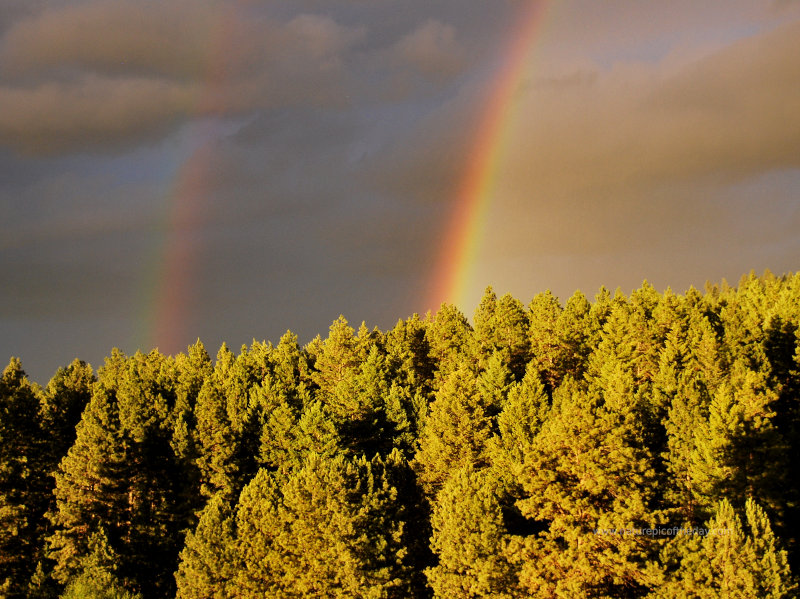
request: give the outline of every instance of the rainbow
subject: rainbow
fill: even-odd
[[[159,231],[161,239],[153,248],[152,268],[149,274],[148,297],[144,303],[145,313],[142,319],[142,330],[136,344],[141,349],[157,347],[162,353],[173,354],[184,349],[197,335],[191,332],[187,312],[196,286],[197,268],[202,250],[201,230],[206,224],[207,201],[214,186],[214,150],[218,127],[214,118],[225,113],[225,95],[237,25],[241,20],[237,13],[247,0],[239,0],[227,7],[226,12],[216,19],[211,35],[209,57],[188,122],[184,146],[178,153],[184,158],[177,165],[164,203]]]
[[[489,93],[476,131],[462,179],[458,186],[453,208],[442,242],[433,276],[428,306],[436,309],[443,301],[454,304],[462,309],[473,284],[473,272],[483,236],[483,227],[490,208],[498,170],[504,158],[515,115],[515,97],[526,71],[528,60],[549,7],[547,1],[535,2],[527,0],[517,21],[517,29],[510,38],[510,43],[502,55],[503,59],[489,87]]]

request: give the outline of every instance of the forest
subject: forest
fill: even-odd
[[[446,303],[436,313],[402,319],[387,332],[335,319],[327,335],[303,344],[289,331],[276,344],[255,341],[235,352],[223,344],[213,360],[200,340],[173,357],[154,350],[129,356],[114,348],[97,370],[79,359],[58,370],[45,387],[28,380],[19,359],[11,358],[0,379],[0,598],[180,599],[281,597],[438,598],[518,597],[779,598],[797,596],[800,477],[790,474],[800,449],[800,273],[777,276],[767,272],[684,292],[658,291],[646,282],[628,295],[602,288],[591,300],[578,291],[563,303],[550,292],[537,293],[528,304],[488,288],[471,318]]]

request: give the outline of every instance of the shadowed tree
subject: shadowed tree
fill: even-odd
[[[22,597],[40,557],[43,528],[43,514],[49,503],[48,454],[41,428],[38,389],[29,382],[18,358],[12,358],[0,377],[0,597]]]
[[[669,569],[666,581],[652,595],[658,599],[744,597],[775,599],[787,599],[794,596],[797,588],[792,579],[785,552],[779,549],[766,514],[754,501],[748,500],[745,507],[747,526],[745,531],[739,517],[729,502],[723,500],[716,506],[714,516],[705,526],[706,534],[679,534],[663,550],[662,559]]]
[[[437,565],[426,570],[427,577],[436,597],[457,599],[479,597],[507,598],[516,596],[516,573],[507,559],[508,536],[505,530],[501,504],[488,471],[476,472],[468,465],[454,473],[436,496],[431,517],[433,531],[431,546],[438,559]]]

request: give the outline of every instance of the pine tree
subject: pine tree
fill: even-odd
[[[396,490],[387,483],[382,461],[359,458],[351,462],[340,456],[332,460],[310,456],[304,466],[279,488],[274,478],[263,469],[243,491],[237,509],[238,553],[243,563],[236,580],[237,595],[244,598],[270,596],[295,597],[408,597],[407,555],[402,543],[403,521],[397,519]]]
[[[508,367],[517,379],[521,378],[524,372],[525,365],[530,357],[530,342],[528,333],[530,325],[529,316],[521,302],[510,294],[506,293],[498,301],[495,318],[495,348],[508,353]]]
[[[658,599],[736,597],[751,597],[781,599],[792,597],[797,586],[793,583],[787,562],[786,553],[778,548],[766,514],[754,501],[748,499],[746,506],[747,532],[742,526],[741,520],[727,499],[716,505],[714,516],[698,534],[693,534],[697,529],[685,529],[663,551],[662,559],[671,569],[665,582],[654,594]]]
[[[529,364],[524,378],[510,389],[507,400],[497,418],[498,435],[492,437],[489,443],[492,466],[498,480],[505,480],[508,485],[516,486],[526,457],[533,447],[535,439],[547,417],[550,407],[550,401],[543,385],[539,379],[538,371],[533,364]]]
[[[491,432],[491,424],[477,391],[474,374],[463,368],[452,373],[438,392],[423,425],[419,441],[419,447],[414,461],[421,483],[429,495],[434,494],[454,470],[464,465],[485,466],[487,462],[487,441]]]
[[[377,453],[386,454],[390,452],[393,445],[393,427],[387,417],[385,401],[389,394],[389,380],[385,357],[379,350],[377,346],[373,346],[366,357],[352,372],[347,385],[337,386],[335,405],[339,406],[338,415],[340,419],[338,423],[342,440],[355,452],[371,456]]]
[[[355,332],[344,317],[340,316],[330,327],[329,335],[322,346],[322,351],[317,357],[314,365],[315,371],[312,376],[319,389],[317,397],[324,402],[336,420],[343,420],[347,418],[352,410],[352,406],[348,405],[351,390],[351,383],[359,363],[358,354],[358,342],[355,336]]]
[[[101,529],[92,535],[89,541],[88,554],[81,562],[81,568],[80,573],[68,583],[62,599],[141,599],[141,594],[129,592],[116,575],[118,557],[109,546],[106,536]]]
[[[487,414],[494,417],[502,408],[513,383],[512,374],[507,365],[507,360],[504,359],[504,352],[497,351],[486,360],[486,367],[478,376],[476,383],[477,390]]]
[[[181,468],[181,460],[173,452],[174,419],[178,382],[178,373],[173,359],[165,357],[155,350],[146,355],[138,353],[130,358],[127,372],[119,382],[116,396],[120,422],[125,439],[128,443],[127,460],[127,477],[123,482],[127,495],[127,519],[130,527],[123,542],[116,549],[126,567],[130,569],[131,577],[145,594],[172,594],[174,583],[173,573],[183,539],[181,532],[188,515],[182,513],[183,483],[187,475]]]
[[[41,407],[43,426],[46,431],[51,453],[51,459],[54,466],[65,456],[75,439],[76,433],[75,429],[85,408],[89,403],[96,378],[90,365],[76,358],[67,368],[60,368],[49,382],[43,395]]]
[[[475,335],[466,318],[456,307],[448,304],[443,304],[426,330],[426,336],[430,349],[430,353],[436,366],[434,387],[438,388],[453,372],[465,366],[472,367],[476,366],[477,351]]]
[[[43,598],[54,595],[54,582],[50,576],[50,563],[45,558],[46,543],[44,539],[52,533],[50,523],[44,515],[56,513],[56,499],[53,493],[55,486],[55,476],[60,462],[66,455],[76,438],[76,427],[92,395],[92,389],[96,379],[91,366],[84,362],[76,359],[67,367],[58,369],[40,397],[40,409],[43,443],[43,453],[39,471],[43,501],[39,509],[37,537],[38,555],[37,569],[30,584],[29,595]]]
[[[783,442],[773,424],[774,413],[772,407],[776,397],[765,386],[762,374],[747,369],[740,361],[736,364],[728,381],[719,388],[711,403],[707,421],[701,421],[695,435],[695,450],[690,459],[690,475],[694,481],[694,495],[701,505],[710,508],[723,498],[733,501],[735,505],[742,506],[747,498],[757,498],[774,510],[781,511],[781,502],[778,498],[782,473],[780,453]]]
[[[525,538],[516,558],[521,562],[520,582],[525,591],[536,596],[624,596],[641,592],[659,580],[658,570],[653,564],[658,545],[648,536],[625,532],[650,528],[659,520],[653,505],[655,494],[652,458],[643,443],[632,399],[632,378],[618,370],[602,397],[576,390],[554,402],[552,413],[546,419],[527,456],[520,480],[525,498],[517,502],[523,516],[541,531]]]
[[[541,379],[551,391],[558,386],[565,373],[564,358],[562,354],[561,333],[559,326],[559,318],[562,313],[562,308],[558,299],[549,290],[535,296],[529,306],[531,361],[536,367]]]
[[[233,583],[239,566],[235,549],[235,528],[232,510],[222,495],[215,495],[208,503],[201,515],[196,529],[187,535],[185,544],[180,556],[179,568],[175,575],[177,584],[177,599],[232,599],[238,596],[236,587]]]
[[[434,371],[434,364],[430,356],[431,351],[426,335],[428,323],[419,319],[418,315],[414,314],[411,318],[399,321],[386,335],[386,348],[388,365],[392,373],[392,378],[399,384],[416,389],[423,394],[429,393]]]
[[[129,589],[155,595],[171,594],[173,573],[182,539],[180,532],[186,520],[180,510],[179,482],[184,477],[171,445],[173,430],[171,419],[175,402],[176,372],[173,361],[154,351],[147,355],[137,353],[123,366],[117,357],[111,356],[114,389],[107,389],[104,381],[110,381],[109,369],[103,369],[92,398],[77,428],[77,438],[57,471],[55,493],[57,510],[52,516],[55,531],[49,540],[50,554],[55,561],[54,576],[63,584],[81,573],[82,562],[90,552],[92,535],[102,529],[107,537],[109,547],[119,558],[118,576]]]
[[[39,390],[29,382],[18,359],[12,358],[0,377],[0,597],[21,597],[40,558],[43,513],[48,505],[47,454],[39,416]]]
[[[263,429],[260,454],[262,463],[267,470],[275,473],[282,480],[301,468],[310,454],[330,458],[343,451],[340,437],[336,426],[323,404],[318,401],[313,401],[298,415],[286,404],[281,405],[271,412]]]
[[[200,486],[202,495],[209,498],[218,493],[222,493],[232,502],[258,468],[259,445],[261,440],[262,418],[260,402],[251,398],[260,376],[265,376],[244,349],[238,358],[223,344],[218,353],[213,373],[205,382],[198,396],[194,414],[196,421],[196,449],[198,456],[196,463],[200,471]]]
[[[529,320],[523,304],[509,294],[505,294],[498,300],[491,287],[487,287],[484,297],[475,312],[475,330],[474,334],[476,349],[483,362],[496,352],[501,352],[506,358],[506,365],[516,378],[521,378],[530,352],[530,343],[528,336]]]
[[[425,572],[436,597],[451,599],[479,597],[491,597],[502,598],[515,596],[516,575],[506,556],[508,542],[499,498],[486,471],[476,472],[468,465],[456,472],[444,485],[435,500],[431,519],[433,531],[431,545],[438,558],[438,564]]]
[[[583,377],[591,349],[588,344],[590,333],[590,316],[591,306],[586,298],[580,291],[576,291],[566,303],[563,310],[559,315],[555,326],[559,334],[559,341],[560,347],[559,352],[563,372],[574,380],[579,380]]]
[[[495,347],[497,323],[496,324],[497,296],[492,287],[488,285],[473,315],[474,331],[477,346],[481,354],[485,356],[490,354],[497,348]]]
[[[130,442],[122,431],[117,403],[112,394],[101,381],[95,388],[92,398],[77,428],[76,440],[57,471],[55,492],[57,511],[51,516],[55,530],[48,540],[50,557],[55,561],[54,577],[63,584],[80,573],[82,558],[88,555],[92,534],[103,528],[112,547],[123,542],[131,535],[127,483],[130,467],[129,455]]]

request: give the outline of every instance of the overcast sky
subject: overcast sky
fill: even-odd
[[[488,99],[530,0],[170,0],[3,0],[0,4],[0,360],[19,355],[28,373],[41,384],[76,356],[100,366],[110,349],[180,351],[199,336],[213,355],[223,340],[235,348],[254,339],[276,340],[289,328],[305,343],[343,313],[354,325],[389,327],[402,317],[428,311],[440,247]],[[514,94],[511,136],[505,143],[466,297],[449,298],[470,316],[486,284],[527,301],[548,288],[565,300],[578,288],[591,297],[601,285],[629,292],[646,278],[659,289],[681,290],[726,278],[733,283],[750,270],[796,271],[800,249],[800,1],[624,1],[562,0],[546,3]]]

